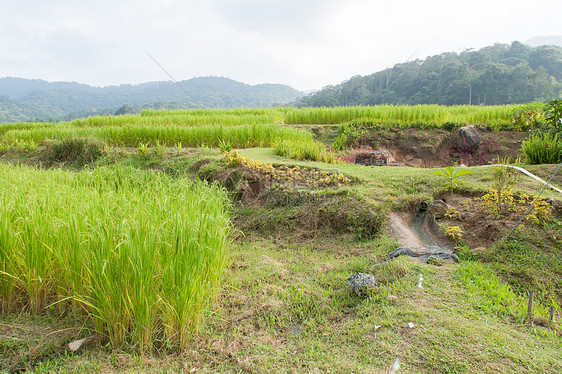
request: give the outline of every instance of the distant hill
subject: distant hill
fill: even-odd
[[[345,105],[410,104],[434,104],[453,105],[457,104],[490,105],[522,103],[551,100],[562,96],[562,48],[555,46],[530,47],[519,42],[514,42],[510,45],[498,44],[475,51],[469,50],[459,53],[445,53],[414,61],[395,65],[391,68],[366,76],[355,76],[339,85],[329,86],[295,101],[292,105],[317,107]]]
[[[136,85],[124,85],[99,88],[72,82],[51,82],[18,78],[0,78],[0,123],[32,120],[69,119],[97,114],[112,114],[125,104],[138,111],[143,108],[201,108],[269,107],[275,105],[282,105],[294,100],[304,94],[288,86],[279,84],[269,84],[249,85],[221,77],[201,77],[179,82],[179,86],[172,82],[153,82]]]

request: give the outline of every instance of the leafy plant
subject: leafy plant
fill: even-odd
[[[148,144],[143,142],[142,142],[138,144],[137,150],[139,154],[143,156],[148,154]]]
[[[447,226],[444,231],[446,236],[448,237],[455,242],[459,242],[462,240],[463,236],[463,229],[458,226]]]
[[[231,151],[233,147],[232,143],[229,141],[224,139],[220,139],[222,140],[219,140],[219,150],[224,153],[227,153]]]
[[[443,170],[434,170],[433,172],[438,175],[442,176],[447,179],[446,186],[449,190],[453,189],[459,177],[472,174],[472,171],[465,169],[455,169],[452,167],[447,167]]]
[[[457,210],[453,208],[447,210],[444,215],[445,217],[455,219],[459,219],[460,217],[460,212]]]

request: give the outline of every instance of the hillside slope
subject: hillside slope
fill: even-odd
[[[475,51],[467,50],[461,53],[444,53],[419,60],[398,64],[391,68],[366,76],[354,76],[349,80],[338,85],[326,87],[322,90],[295,101],[296,106],[311,106],[316,107],[346,105],[410,104],[434,104],[455,105],[459,104],[488,105],[496,105],[546,101],[559,97],[562,93],[562,48],[555,46],[530,47],[518,42],[514,42],[510,45],[498,44]]]

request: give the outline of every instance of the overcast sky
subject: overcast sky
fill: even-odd
[[[499,42],[525,41],[535,36],[562,34],[562,1],[558,0],[474,0],[470,1],[432,0],[180,0],[0,0],[0,78],[5,76],[42,79],[50,81],[74,81],[99,86],[169,80],[168,76],[146,53],[150,53],[177,81],[208,75],[228,77],[248,84],[269,83],[284,83],[300,90],[318,89],[329,84],[337,84],[353,76],[370,74],[398,63],[444,52],[460,52],[468,48],[479,48]]]

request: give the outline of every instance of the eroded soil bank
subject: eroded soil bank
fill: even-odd
[[[510,157],[514,160],[521,155],[521,143],[528,137],[528,133],[519,131],[494,131],[487,129],[476,129],[483,140],[478,148],[467,150],[461,150],[457,145],[457,132],[438,129],[419,129],[378,128],[371,129],[358,140],[352,144],[355,149],[386,151],[390,152],[398,166],[427,167],[440,167],[463,163],[468,166],[483,165],[495,162],[499,158]]]

